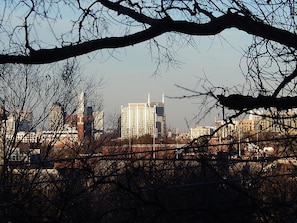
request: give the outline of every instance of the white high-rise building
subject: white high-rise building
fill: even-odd
[[[84,115],[86,112],[86,106],[87,102],[86,104],[85,94],[86,93],[82,92],[78,94],[77,109],[77,115],[80,116],[84,116]]]
[[[94,118],[94,130],[96,131],[103,132],[104,128],[104,112],[102,111],[94,111],[92,114]]]
[[[139,137],[148,134],[155,137],[160,137],[165,136],[166,132],[166,122],[164,110],[164,97],[161,102],[151,102],[148,96],[148,103],[128,103],[128,107],[121,107],[121,137],[124,138]]]

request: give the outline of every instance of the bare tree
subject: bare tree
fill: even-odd
[[[86,77],[82,78],[78,68],[78,64],[74,61],[67,61],[66,63],[42,68],[38,66],[5,64],[1,65],[0,76],[1,113],[0,132],[0,193],[2,198],[0,212],[1,220],[5,220],[9,221],[13,216],[15,221],[29,221],[30,216],[41,217],[40,210],[51,205],[50,196],[57,190],[62,190],[62,186],[57,183],[61,179],[57,169],[53,169],[54,162],[54,158],[58,160],[65,158],[60,153],[60,156],[55,156],[57,150],[53,150],[58,141],[63,142],[67,140],[61,138],[62,131],[66,128],[63,121],[58,125],[53,125],[49,132],[50,123],[49,123],[53,105],[58,104],[61,108],[61,116],[65,116],[66,111],[68,116],[73,116],[77,112],[78,102],[77,94],[83,91],[87,93],[97,93],[101,83],[89,82]],[[69,138],[66,143],[69,150],[65,149],[64,153],[73,153],[78,150],[77,139],[73,138]],[[23,210],[30,203],[33,205],[27,213]],[[40,209],[33,207],[33,206],[40,204]],[[22,215],[25,219],[20,219]],[[100,99],[96,102],[101,103]]]

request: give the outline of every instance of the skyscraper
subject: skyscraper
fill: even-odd
[[[79,93],[77,97],[78,97],[77,100],[78,98],[77,103],[77,114],[78,116],[82,116],[87,112],[86,107],[86,103],[87,105],[86,101],[85,94],[86,93],[82,92],[80,93]]]
[[[151,107],[155,107],[156,118],[155,123],[156,121],[156,133],[158,138],[163,137],[165,136],[166,132],[166,121],[165,108],[164,95],[162,95],[162,101],[160,102],[152,102],[148,101]]]
[[[95,132],[103,132],[104,128],[104,112],[102,111],[95,111],[93,112],[94,122],[94,128]]]
[[[85,136],[84,123],[84,118],[86,111],[86,106],[85,93],[83,92],[78,94],[77,113],[77,123],[78,137],[79,141],[83,140]]]
[[[64,109],[60,103],[54,103],[51,107],[49,117],[49,126],[51,130],[58,130],[62,129],[65,122],[65,114]]]
[[[128,107],[121,107],[121,138],[139,137],[147,134],[151,135],[155,137],[161,137],[165,135],[166,123],[164,108],[164,97],[161,102],[150,102],[150,96],[148,96],[148,103],[128,103]]]
[[[93,117],[93,110],[91,106],[87,107],[86,97],[84,92],[83,92],[79,94],[78,95],[77,114],[77,126],[78,136],[78,140],[81,141],[87,137],[92,137],[93,131],[94,118]]]

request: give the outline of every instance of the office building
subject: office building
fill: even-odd
[[[65,124],[65,114],[63,106],[59,103],[55,103],[51,106],[50,110],[49,119],[49,124],[50,130],[58,130],[62,129],[64,124]]]
[[[166,119],[164,105],[164,95],[162,98],[162,102],[150,102],[150,96],[148,96],[148,103],[128,103],[128,107],[121,107],[121,137],[124,138],[139,137],[148,134],[154,137],[164,137],[166,133]]]
[[[93,114],[92,114],[94,118],[94,132],[103,132],[104,128],[104,112],[102,111],[93,111]]]
[[[78,140],[81,141],[87,137],[92,137],[93,135],[93,123],[94,125],[93,111],[92,107],[88,106],[90,107],[87,106],[86,96],[84,92],[81,92],[83,93],[78,94],[77,113],[76,118],[77,116],[77,123],[76,121],[77,126],[78,136]]]

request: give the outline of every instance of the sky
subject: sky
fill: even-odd
[[[180,97],[190,93],[174,85],[178,85],[190,89],[201,91],[202,87],[198,86],[199,78],[208,78],[210,82],[217,86],[228,87],[244,83],[243,76],[239,67],[240,60],[244,51],[241,49],[246,49],[252,39],[248,35],[235,29],[230,29],[219,35],[208,37],[195,37],[196,47],[183,43],[184,39],[178,39],[174,46],[174,58],[180,62],[179,67],[169,66],[164,62],[157,75],[153,75],[157,67],[157,62],[152,55],[147,42],[115,50],[110,54],[108,50],[104,50],[89,54],[79,57],[84,75],[89,75],[94,77],[98,80],[102,78],[104,83],[100,90],[103,98],[103,110],[106,117],[110,114],[119,113],[121,106],[126,106],[130,103],[139,102],[147,102],[148,94],[150,94],[151,101],[161,101],[163,93],[165,96],[165,110],[167,123],[167,127],[171,129],[177,129],[181,132],[200,125],[205,125],[212,126],[215,120],[222,118],[221,114],[216,112],[206,117],[199,124],[194,117],[198,114],[199,108],[199,98],[187,99],[172,99],[167,97]],[[69,22],[66,18],[54,26],[63,33],[65,27],[69,26]],[[42,36],[46,35],[47,42],[51,40],[46,34],[46,29],[41,26],[38,33]],[[164,35],[156,39],[164,41],[166,35]],[[13,22],[21,22],[15,17]],[[20,13],[24,10],[20,8]],[[109,128],[108,124],[104,127]]]
[[[242,49],[246,49],[251,38],[235,29],[231,29],[217,36],[211,37],[197,37],[195,41],[197,45],[196,49],[190,46],[186,46],[179,50],[174,58],[181,62],[179,67],[168,67],[164,63],[157,75],[153,75],[158,65],[152,57],[150,51],[147,47],[147,43],[143,43],[122,49],[118,49],[113,53],[113,57],[108,56],[107,51],[98,53],[92,60],[87,60],[84,65],[86,73],[90,74],[97,78],[103,78],[104,83],[102,87],[103,103],[103,109],[106,115],[120,112],[121,105],[126,107],[128,103],[141,102],[147,102],[148,94],[150,94],[151,101],[161,101],[163,93],[165,96],[165,110],[167,123],[167,127],[171,129],[177,129],[181,132],[200,125],[213,126],[215,120],[222,118],[221,114],[215,112],[204,119],[198,124],[196,117],[199,107],[199,99],[173,99],[168,97],[188,95],[188,92],[175,86],[179,85],[189,89],[198,90],[202,88],[198,86],[199,78],[207,77],[214,85],[232,87],[230,86],[244,83],[243,75],[239,67],[240,60],[243,53]]]

